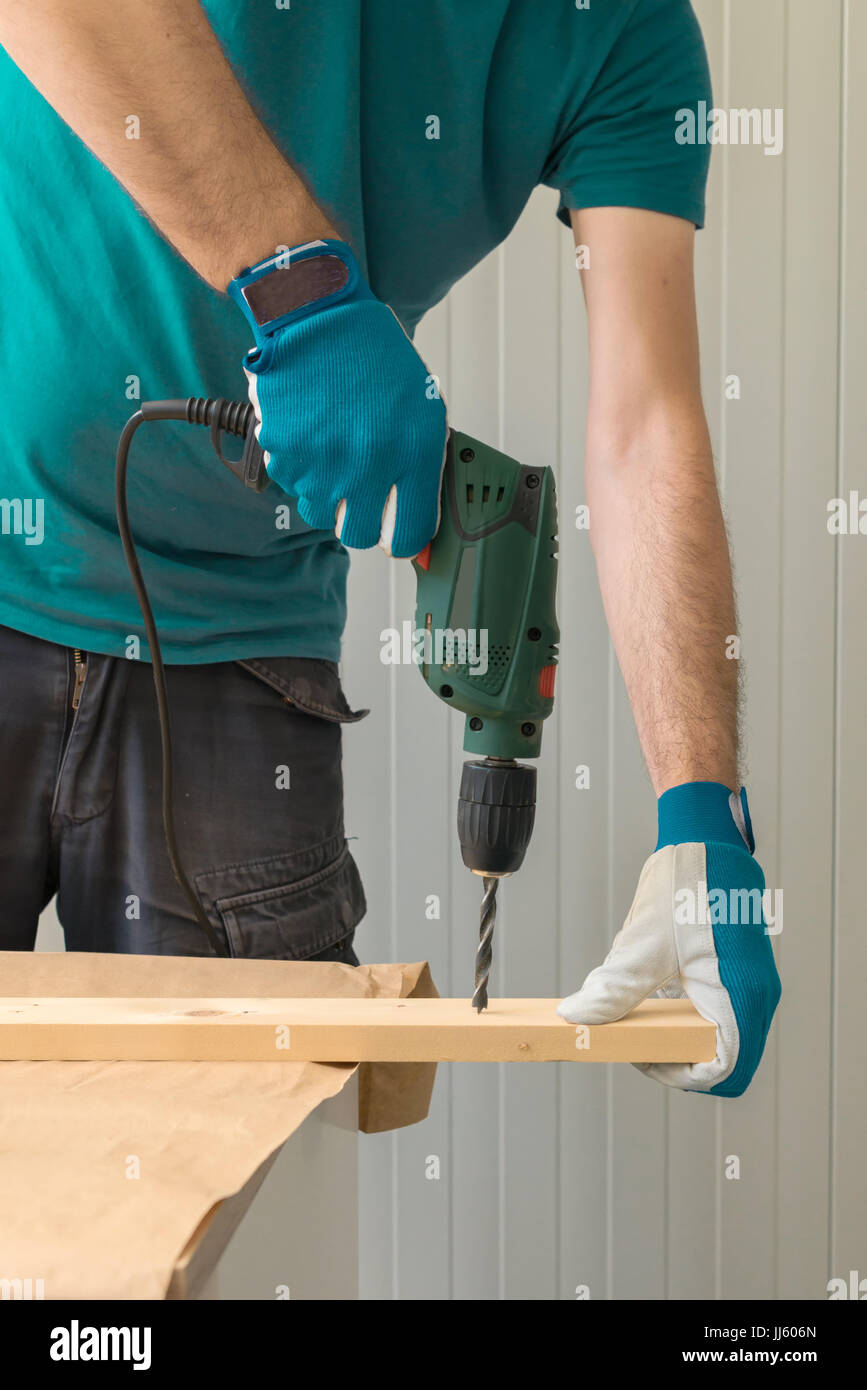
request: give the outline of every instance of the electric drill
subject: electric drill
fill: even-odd
[[[540,756],[542,723],[552,710],[559,633],[555,614],[557,521],[555,488],[551,469],[528,467],[466,435],[450,431],[443,478],[440,523],[436,536],[413,561],[417,577],[416,649],[423,678],[437,697],[466,715],[464,749],[475,756],[464,763],[458,807],[458,832],[463,861],[484,885],[473,1003],[479,1012],[486,1007],[498,882],[521,867],[534,825],[537,769],[517,759]],[[149,420],[176,420],[209,427],[215,454],[248,487],[259,493],[270,483],[255,432],[256,419],[252,404],[215,399],[191,398],[144,403],[124,428],[117,451],[116,502],[119,531],[140,606],[151,654],[162,741],[162,810],[168,852],[175,875],[217,955],[225,952],[185,871],[177,848],[172,811],[172,762],[169,714],[158,634],[136,554],[127,512],[126,477],[129,448],[136,429]],[[239,457],[223,454],[223,434],[237,435],[245,441]]]
[[[473,1000],[478,1012],[486,1007],[499,880],[520,868],[532,833],[536,798],[536,768],[517,759],[540,756],[542,723],[552,711],[559,633],[555,610],[557,566],[557,519],[555,486],[551,469],[527,467],[471,437],[451,431],[444,471],[440,526],[434,539],[413,562],[417,577],[416,631],[420,638],[422,675],[431,690],[444,702],[466,714],[464,750],[477,756],[464,763],[458,805],[458,833],[464,865],[483,879],[484,888]]]

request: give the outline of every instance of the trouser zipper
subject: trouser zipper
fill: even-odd
[[[73,649],[73,685],[71,699],[71,713],[67,715],[63,749],[55,783],[50,813],[53,819],[58,806],[62,779],[68,758],[73,731],[75,727],[87,673],[87,663],[85,655],[78,649]]]
[[[79,649],[74,649],[74,681],[71,704],[73,710],[77,710],[79,706],[87,672],[87,663]]]

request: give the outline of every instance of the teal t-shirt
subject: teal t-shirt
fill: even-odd
[[[707,64],[698,24],[687,0],[536,0],[294,0],[290,8],[248,0],[210,0],[204,7],[244,88],[277,142],[344,226],[377,295],[391,305],[409,333],[452,284],[508,235],[536,184],[561,190],[560,217],[582,206],[628,204],[703,222],[708,147],[676,140],[676,110],[711,100]],[[0,277],[0,623],[40,637],[98,653],[126,655],[129,636],[145,637],[114,521],[114,459],[118,434],[140,398],[246,395],[241,360],[250,343],[248,326],[232,302],[209,288],[155,230],[124,191],[0,49]],[[130,462],[128,490],[133,528],[168,662],[204,662],[271,654],[339,658],[348,555],[332,535],[307,529],[286,497],[273,487],[258,496],[247,491],[213,456],[206,429],[155,423],[138,430]]]

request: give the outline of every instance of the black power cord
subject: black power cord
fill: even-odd
[[[164,667],[158,633],[149,597],[139,562],[129,520],[126,486],[128,458],[132,439],[140,425],[147,422],[173,420],[210,427],[212,444],[218,457],[248,486],[258,492],[268,484],[263,457],[254,436],[255,411],[249,402],[231,402],[220,399],[190,398],[142,403],[141,408],[127,421],[118,443],[115,476],[116,517],[122,545],[142,616],[151,658],[160,729],[162,781],[162,816],[166,846],[174,874],[216,956],[226,957],[230,954],[209,920],[200,898],[184,870],[177,843],[173,811],[173,774],[171,728]],[[242,458],[235,460],[225,458],[220,447],[223,432],[244,438],[246,442]]]

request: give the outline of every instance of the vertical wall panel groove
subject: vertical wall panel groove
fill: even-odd
[[[785,323],[782,347],[785,448],[782,480],[779,763],[779,871],[785,906],[785,928],[776,941],[785,993],[777,1025],[779,1140],[776,1201],[777,1296],[819,1297],[826,1283],[830,1110],[831,942],[832,868],[834,669],[834,542],[825,529],[827,499],[835,492],[837,395],[839,166],[840,6],[837,2],[818,9],[808,0],[790,4],[787,43],[788,88],[787,99]]]
[[[836,812],[835,990],[833,1095],[834,1101],[832,1220],[833,1254],[829,1277],[849,1279],[850,1270],[867,1280],[867,1105],[865,1101],[865,1072],[864,983],[867,978],[867,934],[864,921],[864,851],[867,820],[867,720],[865,716],[867,681],[867,534],[855,533],[835,539],[838,558]],[[851,491],[862,507],[867,499],[865,444],[867,437],[867,393],[864,386],[867,357],[867,262],[864,255],[864,228],[867,223],[867,176],[862,137],[867,124],[867,14],[864,7],[847,0],[845,122],[841,248],[840,454],[838,496],[848,499]]]
[[[729,358],[723,370],[741,377],[741,398],[726,401],[725,505],[732,535],[746,691],[745,764],[760,859],[770,885],[779,883],[778,847],[774,837],[779,776],[776,733],[780,678],[777,631],[780,577],[780,532],[778,506],[782,465],[780,427],[783,278],[779,259],[784,221],[782,157],[765,156],[760,146],[721,146],[728,173],[726,314]],[[745,1096],[722,1106],[723,1164],[730,1155],[740,1160],[740,1179],[723,1181],[721,1188],[721,1292],[724,1297],[753,1298],[773,1291],[775,1174],[773,1165],[777,1035],[773,1031],[757,1078]],[[783,103],[785,71],[783,0],[754,5],[748,0],[732,0],[729,107],[780,108]]]

